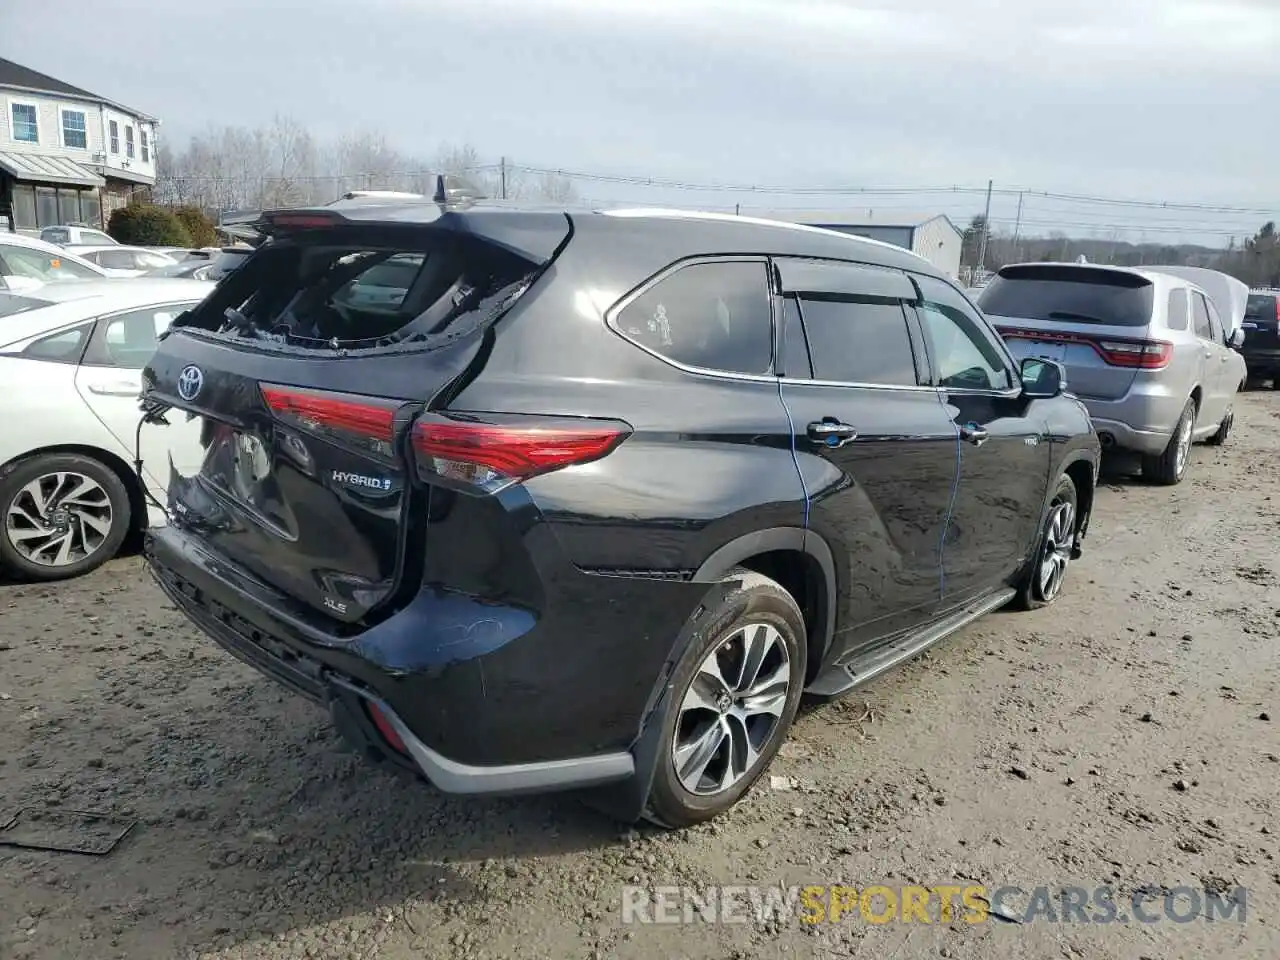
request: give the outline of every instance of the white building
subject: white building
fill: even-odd
[[[854,210],[832,211],[828,210],[758,211],[741,208],[742,214],[760,218],[782,220],[829,229],[890,243],[912,251],[927,259],[942,272],[953,278],[958,278],[960,273],[963,232],[945,214],[906,214],[896,211]]]
[[[132,192],[154,186],[156,174],[156,131],[160,120],[8,60],[0,60],[0,229],[5,229],[7,215],[17,230],[34,231],[42,227],[74,223],[104,228],[112,210],[125,204]]]

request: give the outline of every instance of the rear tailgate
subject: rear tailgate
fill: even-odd
[[[1036,264],[1004,268],[981,293],[978,304],[986,312],[1016,358],[1035,357],[1055,360],[1066,367],[1069,390],[1085,399],[1113,400],[1125,397],[1140,369],[1157,369],[1169,361],[1163,347],[1145,338],[1152,315],[1153,289],[1150,281],[1133,273],[1063,264]]]
[[[490,326],[533,282],[542,265],[490,245],[474,232],[440,241],[435,230],[418,229],[411,244],[399,227],[397,242],[374,250],[369,232],[344,230],[328,233],[314,230],[268,243],[162,340],[142,377],[144,401],[202,416],[203,465],[197,475],[169,477],[169,507],[175,522],[202,538],[212,552],[310,607],[341,621],[354,622],[393,597],[399,584],[419,582],[428,485],[411,479],[410,427],[432,400],[483,363]],[[378,303],[351,296],[366,273],[409,251],[422,271],[407,271],[408,289],[384,290],[389,271],[380,269]],[[562,240],[569,222],[559,219]]]
[[[1242,327],[1245,333],[1244,352],[1248,353],[1257,350],[1273,351],[1280,350],[1280,294],[1249,294]]]

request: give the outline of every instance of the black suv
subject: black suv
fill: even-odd
[[[805,693],[841,695],[1010,600],[1030,608],[1053,601],[1086,531],[1100,450],[1088,416],[1051,362],[1029,359],[1018,369],[979,311],[926,261],[900,248],[817,229],[724,216],[653,211],[572,212],[459,202],[361,200],[262,215],[265,242],[198,307],[173,323],[143,377],[148,422],[185,412],[204,418],[205,463],[198,476],[170,475],[168,525],[147,538],[149,565],[170,599],[230,653],[328,708],[343,736],[372,756],[416,771],[447,793],[500,793],[582,788],[617,816],[681,827],[729,808],[772,761]]]
[[[1253,290],[1248,296],[1242,326],[1245,333],[1245,340],[1240,352],[1244,357],[1249,377],[1263,380],[1270,379],[1274,388],[1280,391],[1280,290]]]

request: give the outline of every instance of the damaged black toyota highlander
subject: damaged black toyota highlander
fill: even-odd
[[[204,463],[198,474],[170,476],[167,525],[147,538],[149,567],[174,603],[227,651],[330,710],[342,735],[370,756],[413,770],[447,793],[490,793],[582,789],[617,816],[682,827],[731,807],[772,762],[804,694],[839,696],[1007,602],[1038,607],[1055,599],[1087,528],[1100,450],[1086,411],[1065,389],[1060,366],[1032,358],[1017,367],[979,311],[927,261],[896,247],[784,223],[665,211],[580,212],[448,199],[358,198],[326,207],[264,214],[258,225],[267,240],[198,307],[172,325],[143,377],[149,431],[172,409],[203,418]]]

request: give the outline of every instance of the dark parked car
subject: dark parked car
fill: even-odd
[[[143,380],[153,415],[172,407],[205,417],[203,470],[169,482],[170,524],[149,535],[146,556],[165,593],[222,647],[328,709],[345,737],[369,755],[418,772],[447,793],[500,793],[582,788],[616,816],[678,826],[705,820],[732,805],[767,767],[784,739],[803,692],[834,697],[910,658],[978,617],[1013,601],[1030,608],[1053,601],[1087,528],[1100,449],[1083,405],[1064,392],[1060,365],[1031,358],[1019,369],[978,310],[924,260],[894,247],[811,228],[714,215],[546,210],[355,200],[320,209],[263,215],[264,244],[163,338]],[[375,270],[377,297],[352,293]]]
[[[1274,389],[1280,390],[1280,290],[1256,290],[1250,292],[1242,325],[1245,335],[1244,345],[1241,349],[1250,377],[1271,381]]]

